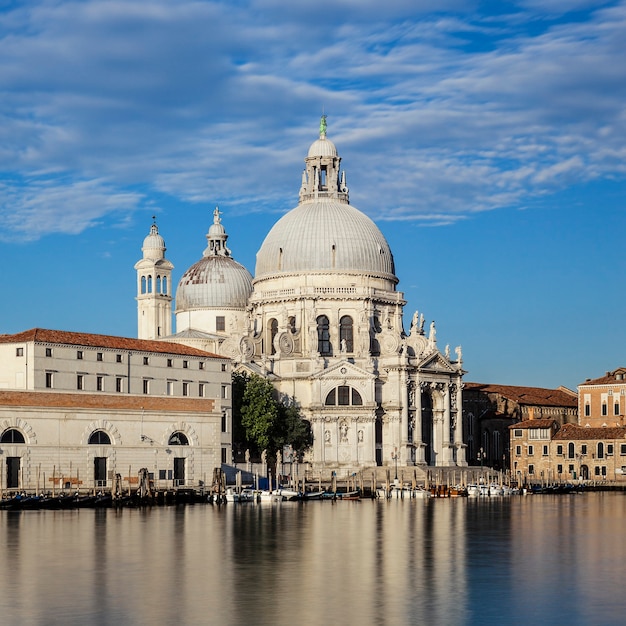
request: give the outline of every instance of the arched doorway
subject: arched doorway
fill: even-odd
[[[434,461],[433,444],[433,401],[431,393],[427,392],[423,392],[421,396],[422,418],[421,422],[422,430],[421,436],[424,447],[424,460],[427,465],[431,465]]]

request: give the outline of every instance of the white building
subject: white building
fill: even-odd
[[[195,485],[212,477],[213,469],[231,458],[231,408],[230,403],[231,369],[229,360],[188,346],[162,342],[80,333],[34,329],[17,334],[0,336],[0,455],[6,459],[0,463],[0,487],[10,489],[91,488],[112,488],[115,474],[122,474],[124,485],[135,483],[139,468],[147,468],[160,487]]]
[[[166,339],[227,355],[237,367],[268,377],[280,393],[296,402],[313,429],[314,443],[308,459],[315,468],[359,468],[377,465],[466,465],[461,419],[463,373],[460,346],[453,360],[447,347],[442,353],[438,348],[434,321],[424,332],[424,317],[414,313],[408,334],[403,327],[404,294],[396,289],[398,283],[392,253],[383,234],[370,218],[350,205],[345,173],[340,170],[340,156],[326,133],[326,120],[323,116],[318,139],[309,147],[299,193],[299,204],[272,227],[258,252],[254,277],[232,257],[226,245],[227,236],[217,209],[207,237],[208,245],[201,260],[184,273],[176,291],[176,333]],[[155,291],[147,296],[140,290],[146,267],[139,262],[138,268],[139,336],[159,337],[168,313],[153,314],[159,302],[169,307],[169,294]],[[167,269],[164,244],[154,226],[143,247],[145,261]]]

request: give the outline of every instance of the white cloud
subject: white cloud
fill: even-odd
[[[301,3],[248,3],[137,1],[122,2],[41,2],[0,14],[0,77],[5,91],[0,107],[0,168],[7,173],[0,225],[7,232],[33,238],[49,232],[78,232],[124,210],[135,210],[150,202],[149,195],[164,193],[183,200],[211,204],[227,201],[239,211],[284,210],[295,204],[304,156],[323,106],[329,114],[329,134],[340,148],[356,206],[379,218],[440,224],[455,221],[473,212],[523,204],[526,199],[581,180],[624,177],[626,54],[621,40],[626,24],[623,2],[572,20],[537,20],[538,8],[526,1],[515,15],[493,16],[455,1],[446,4],[393,1],[381,9],[379,3],[345,0],[329,13]],[[556,0],[545,11],[559,13]],[[593,8],[580,1],[576,10]]]

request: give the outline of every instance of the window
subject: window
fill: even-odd
[[[603,401],[601,407],[601,414],[602,416],[606,416],[608,414],[607,405],[606,401]]]
[[[609,455],[613,455],[614,453],[614,448],[613,444],[607,444],[606,449],[606,454]]]
[[[225,316],[216,316],[216,331],[225,331]]]
[[[347,386],[340,386],[331,390],[330,390],[326,397],[325,404],[327,406],[333,406],[337,405],[342,406],[362,406],[362,398],[359,392],[354,388]]]
[[[228,397],[228,388],[226,385],[222,385],[221,390],[221,398],[223,399],[227,399]]]
[[[557,474],[562,474],[563,472],[563,466],[562,464],[558,464],[557,467]]]
[[[205,366],[205,363],[201,361],[199,363],[199,370],[204,370]],[[224,369],[221,371],[225,371]]]
[[[149,380],[147,379],[143,379],[143,394],[149,394]]]
[[[597,465],[594,469],[594,474],[597,476],[601,475],[600,474],[600,467],[598,466]]]
[[[19,347],[17,348],[16,349],[16,356],[21,357],[24,355],[24,351],[23,347]]]
[[[122,355],[120,354],[116,354],[116,362],[118,363],[122,363]]]
[[[521,438],[523,433],[522,429],[515,429],[514,432],[514,437],[517,438]]]
[[[224,448],[224,446],[221,450],[221,462],[222,464],[226,464],[227,460],[227,448]]]
[[[46,372],[45,377],[45,387],[48,388],[52,388],[53,386],[53,373],[51,372]]]
[[[178,431],[171,434],[168,441],[168,445],[189,445],[189,441],[187,436],[182,432]]]
[[[349,316],[342,316],[340,320],[340,342],[341,350],[344,350],[349,353],[353,353],[353,319]]]
[[[198,393],[199,397],[204,397],[205,391],[205,387],[204,383],[199,383],[198,388]]]
[[[570,442],[568,445],[568,458],[572,459],[575,458],[575,446],[573,442]]]
[[[534,449],[533,445],[529,445],[528,448],[528,455],[530,456],[534,455]]]
[[[99,391],[103,391],[103,376],[97,376],[96,379],[96,390]]]
[[[544,444],[542,454],[544,456],[548,456],[548,446]]]
[[[116,380],[116,392],[118,392],[118,393],[123,391],[123,386],[122,381],[123,379],[119,377],[117,377]]]
[[[324,315],[317,317],[318,350],[321,355],[330,355],[332,354],[330,338],[330,325],[328,317]]]
[[[590,404],[588,403],[586,403],[584,409],[584,413],[586,417],[590,416]]]
[[[77,377],[77,389],[79,390],[83,390],[84,388],[84,377],[82,374],[78,374]]]
[[[222,372],[226,372],[227,370],[227,365],[226,363],[222,363],[221,366],[221,370]],[[203,365],[202,362],[201,365]],[[203,367],[199,368],[202,369],[202,368]]]
[[[143,359],[143,365],[147,366],[148,364],[149,366],[149,358],[148,356],[144,356]]]
[[[270,354],[275,354],[276,352],[274,343],[276,336],[278,332],[278,321],[273,317],[269,322],[270,335],[269,340]]]
[[[587,453],[587,444],[582,444],[581,447],[581,454],[586,455]]]
[[[626,455],[626,444],[620,444],[620,455]]]
[[[171,368],[173,365],[173,360],[170,358],[168,358],[167,361],[167,367]]]
[[[515,449],[515,452],[516,456],[521,456],[521,446],[519,445],[517,445]]]
[[[106,432],[101,430],[97,430],[90,435],[88,443],[95,445],[111,445],[111,440],[109,436]]]
[[[171,396],[173,395],[173,388],[174,384],[173,381],[167,381],[166,386],[166,395]]]
[[[98,352],[96,356],[96,360],[100,362],[104,361],[103,360],[103,353],[99,352]]]
[[[222,413],[221,420],[221,430],[222,434],[227,432],[227,415],[226,413]]]
[[[604,446],[603,442],[598,442],[597,447],[597,458],[600,459],[604,458]]]
[[[82,350],[78,350],[76,356],[78,360],[83,360],[83,352]]]
[[[52,357],[52,348],[46,348],[45,351],[45,356],[48,357]]]
[[[557,445],[557,455],[562,456],[563,454],[563,445]]]
[[[601,469],[601,473],[603,477],[606,477],[607,471],[606,466],[602,466]]]
[[[11,428],[4,431],[0,439],[0,443],[11,444],[24,444],[25,440],[24,436],[21,432],[16,429]]]
[[[184,396],[188,396],[189,394],[189,383],[187,382],[183,382],[182,385],[182,395]]]
[[[531,463],[528,467],[528,471],[529,475],[534,475],[534,465],[532,464]]]
[[[617,416],[620,414],[620,407],[619,400],[616,400],[614,403],[614,415]]]
[[[188,362],[187,360],[183,360],[182,365],[183,368],[186,369],[188,368]]]
[[[550,428],[530,428],[528,432],[529,439],[538,440],[545,440],[550,438]]]

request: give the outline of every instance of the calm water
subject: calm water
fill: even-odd
[[[2,624],[358,624],[623,624],[626,620],[626,532],[626,494],[587,494],[583,495],[471,499],[295,503],[230,505],[220,508],[207,505],[139,510],[0,512],[0,619]]]

